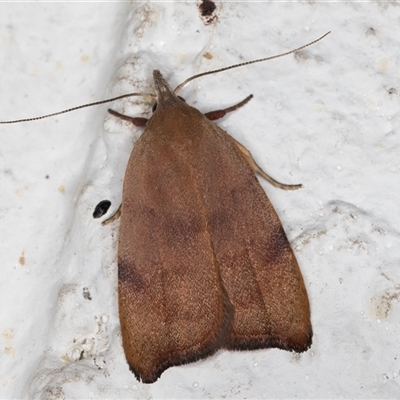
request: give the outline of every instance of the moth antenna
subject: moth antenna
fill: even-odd
[[[74,107],[61,111],[41,116],[23,119],[3,121],[0,121],[0,124],[11,124],[16,123],[33,121],[47,118],[74,111],[84,108],[102,104],[122,99],[127,97],[136,96],[146,96],[154,98],[157,97],[153,94],[147,93],[129,93],[112,98],[95,102],[89,103]]]
[[[257,63],[285,56],[301,50],[318,42],[332,32],[329,31],[317,39],[290,51],[276,55],[254,60],[233,65],[219,69],[205,72],[197,74],[187,79],[174,89],[174,93],[176,93],[184,86],[191,81],[200,77],[216,73],[243,66]],[[35,117],[22,119],[1,121],[0,124],[9,124],[34,121],[51,117],[74,111],[84,108],[107,103],[129,97],[136,96],[147,96],[152,98],[156,98],[155,94],[147,93],[130,93],[128,94],[122,95],[112,98],[100,101],[89,103],[46,115]]]
[[[174,89],[174,93],[176,93],[184,86],[189,82],[200,77],[216,73],[243,66],[257,63],[282,57],[301,50],[318,42],[327,36],[332,31],[329,31],[317,39],[290,51],[276,55],[263,58],[245,62],[233,65],[219,69],[205,72],[197,74],[187,79],[179,85]]]

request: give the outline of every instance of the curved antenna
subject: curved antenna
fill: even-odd
[[[122,95],[112,98],[105,100],[89,103],[82,105],[70,108],[62,111],[56,112],[42,116],[16,120],[0,121],[0,124],[11,124],[16,123],[33,121],[47,118],[66,113],[84,108],[102,104],[110,102],[128,97],[135,96],[146,96],[154,98],[157,97],[153,94],[147,93],[131,93]]]
[[[174,89],[174,93],[176,93],[185,85],[189,82],[200,77],[216,73],[243,66],[261,62],[278,58],[285,56],[303,49],[316,43],[321,40],[332,32],[329,31],[323,35],[319,38],[297,48],[284,53],[259,59],[254,60],[241,63],[233,65],[219,69],[205,72],[197,74],[187,79],[179,85]]]
[[[285,56],[303,49],[316,43],[332,32],[330,30],[319,38],[297,48],[284,53],[251,61],[241,63],[218,69],[197,74],[187,79],[175,88],[173,93],[176,93],[185,85],[189,82],[200,77],[220,72],[239,67],[269,60]],[[0,121],[0,124],[10,124],[24,122],[34,121],[51,117],[77,110],[84,108],[102,104],[114,101],[133,96],[145,96],[153,98],[157,98],[155,94],[147,93],[129,93],[105,100],[85,104],[57,112],[36,117],[13,120]]]

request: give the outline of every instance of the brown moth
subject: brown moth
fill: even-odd
[[[222,348],[243,350],[275,347],[301,353],[310,347],[312,339],[309,302],[302,275],[279,218],[256,177],[257,172],[275,186],[284,189],[297,189],[302,185],[284,185],[269,177],[255,162],[247,149],[212,122],[247,103],[252,95],[231,108],[203,114],[175,94],[186,82],[204,75],[283,56],[304,48],[323,39],[329,32],[320,38],[289,52],[196,75],[172,90],[158,70],[153,71],[157,105],[151,119],[127,117],[109,109],[111,114],[146,128],[132,150],[125,174],[122,206],[117,215],[121,216],[118,249],[118,297],[123,346],[129,367],[138,379],[146,383],[154,383],[167,368],[195,361],[208,356]],[[0,122],[7,123],[30,121],[129,96],[146,95],[134,93],[35,118]],[[101,202],[95,211],[94,218],[103,215],[110,203]]]
[[[125,174],[118,247],[118,286],[119,310],[124,350],[130,367],[136,377],[146,383],[155,382],[164,370],[172,366],[191,362],[207,356],[223,347],[231,349],[252,349],[274,347],[301,352],[307,350],[311,344],[312,332],[309,303],[301,272],[277,214],[255,176],[256,168],[248,151],[198,110],[188,105],[174,94],[159,71],[153,71],[158,106],[132,151]]]
[[[154,383],[167,368],[195,361],[208,356],[221,348],[238,350],[276,347],[281,349],[302,352],[310,347],[312,339],[309,302],[302,275],[279,218],[254,173],[259,173],[276,186],[286,189],[297,189],[302,185],[283,185],[272,179],[257,166],[248,150],[210,120],[221,117],[247,103],[252,95],[234,107],[205,114],[187,104],[175,94],[187,81],[173,91],[157,69],[153,73],[157,103],[154,113],[150,119],[127,117],[109,109],[111,114],[146,127],[133,149],[125,173],[118,248],[118,287],[119,311],[124,351],[131,370],[138,379],[146,383]]]

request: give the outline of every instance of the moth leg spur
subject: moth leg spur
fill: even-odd
[[[259,166],[254,160],[249,150],[240,143],[234,139],[233,139],[235,143],[255,173],[259,174],[271,184],[275,187],[285,190],[296,190],[302,187],[302,184],[293,184],[295,185],[288,184],[284,184],[277,181],[270,176],[262,170]]]

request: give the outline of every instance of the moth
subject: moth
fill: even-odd
[[[302,274],[278,216],[256,177],[256,173],[281,189],[298,189],[302,185],[285,185],[274,180],[258,166],[248,150],[212,121],[245,105],[252,96],[229,108],[203,114],[176,94],[185,83],[201,76],[293,53],[322,39],[328,32],[320,38],[289,52],[193,76],[172,90],[158,69],[153,72],[157,103],[152,118],[129,117],[112,110],[111,114],[146,128],[131,152],[124,179],[122,205],[116,216],[120,216],[118,251],[118,299],[123,348],[131,371],[144,383],[154,383],[167,368],[205,358],[220,349],[247,350],[273,347],[301,353],[310,347],[312,340],[310,306]],[[111,205],[102,201],[93,216],[101,216]],[[9,123],[44,118],[38,118],[2,122]],[[118,97],[144,95],[136,93]]]
[[[233,349],[251,349],[275,347],[302,352],[310,347],[312,334],[309,303],[301,272],[280,221],[255,175],[258,170],[249,152],[241,145],[199,111],[179,99],[169,87],[159,71],[153,72],[157,98],[157,107],[132,151],[125,174],[121,209],[118,250],[118,299],[123,345],[130,368],[137,378],[148,384],[156,381],[162,372],[169,367],[194,361],[206,357],[222,347]]]
[[[138,379],[146,383],[153,383],[168,367],[192,362],[208,356],[221,348],[244,350],[275,347],[301,353],[310,347],[312,340],[309,301],[301,272],[278,216],[254,174],[260,174],[274,185],[284,189],[298,189],[301,185],[282,185],[263,172],[253,159],[249,151],[212,121],[246,104],[252,96],[227,109],[203,114],[175,94],[186,82],[173,91],[158,70],[154,70],[153,75],[157,101],[155,111],[149,120],[127,117],[109,109],[109,113],[146,128],[132,150],[125,174],[120,219],[118,251],[118,300],[123,346],[130,369]]]

